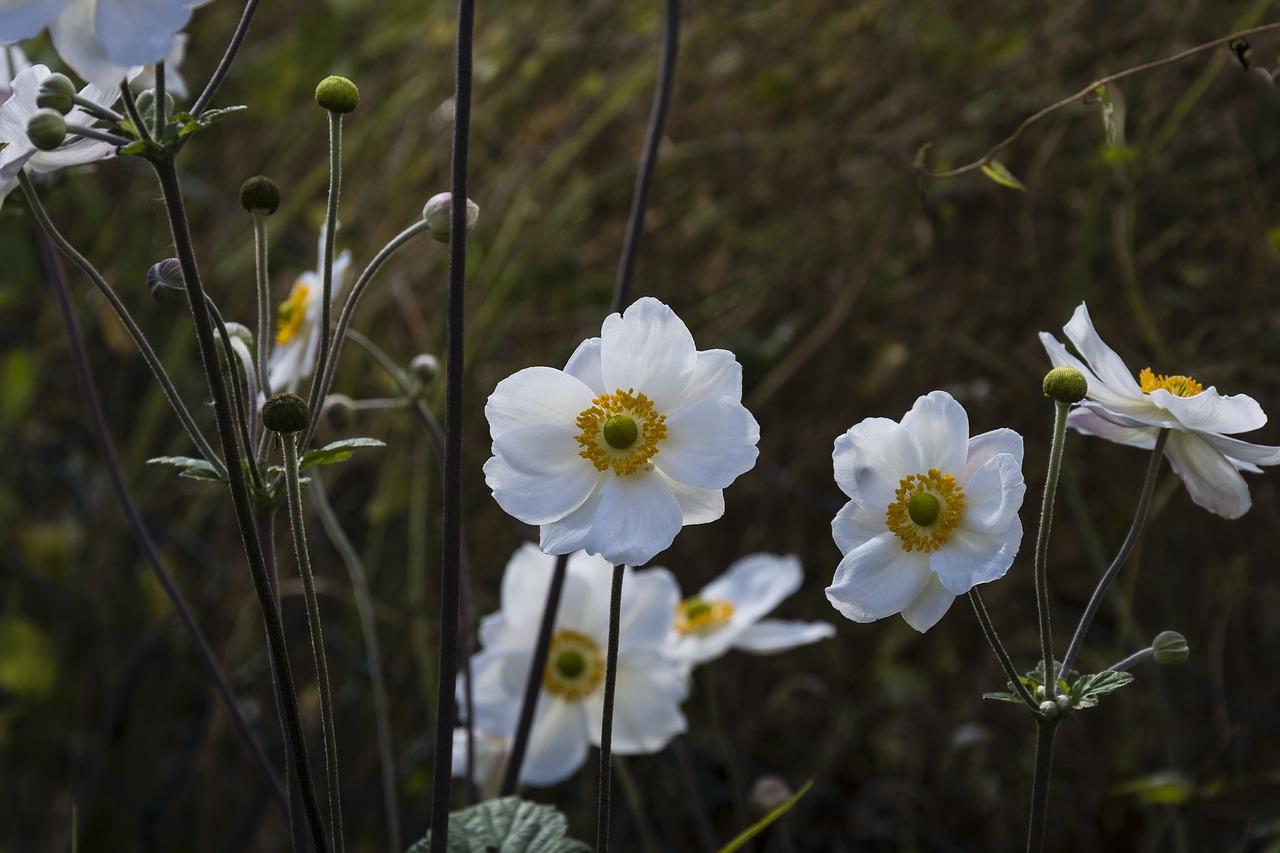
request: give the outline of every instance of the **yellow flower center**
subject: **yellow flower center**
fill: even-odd
[[[952,530],[958,525],[965,506],[964,492],[950,474],[943,474],[937,469],[930,469],[927,473],[908,475],[900,481],[894,500],[888,507],[886,513],[886,525],[900,540],[904,551],[932,552],[946,543]]]
[[[698,596],[693,596],[682,601],[677,607],[675,621],[675,628],[681,635],[690,635],[705,636],[714,632],[728,623],[734,611],[734,606],[731,602],[723,600],[714,600],[708,601]]]
[[[276,340],[277,345],[285,345],[296,336],[306,316],[306,309],[310,299],[310,288],[299,281],[294,284],[289,296],[279,307]]]
[[[593,405],[579,414],[575,422],[581,432],[575,437],[581,448],[579,455],[591,462],[600,472],[612,468],[616,476],[632,474],[650,461],[659,451],[659,442],[667,437],[666,416],[657,413],[651,400],[642,393],[618,390],[600,395],[592,401]]]
[[[1203,392],[1204,386],[1192,377],[1181,375],[1167,375],[1155,374],[1149,367],[1141,370],[1139,376],[1140,387],[1143,392],[1149,394],[1158,389],[1163,389],[1176,396],[1185,397],[1191,397]]]
[[[605,660],[598,644],[588,635],[569,629],[561,629],[553,636],[549,645],[547,662],[543,677],[543,687],[549,692],[569,701],[577,701],[592,695],[599,687],[605,675]]]

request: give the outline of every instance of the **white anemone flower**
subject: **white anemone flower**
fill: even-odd
[[[1097,335],[1085,303],[1081,303],[1062,330],[1084,359],[1077,359],[1052,335],[1041,332],[1040,337],[1054,366],[1072,366],[1085,375],[1088,385],[1087,398],[1070,412],[1068,423],[1079,432],[1138,448],[1153,449],[1160,429],[1170,430],[1164,453],[1176,474],[1182,479],[1194,503],[1228,520],[1240,517],[1252,507],[1249,487],[1240,472],[1260,473],[1260,466],[1280,465],[1280,447],[1253,444],[1228,436],[1261,428],[1268,419],[1258,403],[1248,395],[1220,395],[1213,386],[1206,387],[1190,376],[1157,374],[1147,366],[1135,377],[1116,353]]]
[[[27,136],[27,123],[39,108],[36,103],[41,84],[53,74],[45,65],[36,64],[18,73],[11,83],[12,94],[0,104],[0,188],[0,202],[17,186],[19,174],[24,168],[40,174],[71,166],[82,165],[114,156],[114,147],[109,143],[69,136],[67,142],[53,151],[38,150]],[[119,96],[119,90],[90,84],[80,91],[79,95],[103,106],[111,106]],[[91,125],[96,119],[77,106],[66,117],[69,123]]]
[[[475,737],[473,776],[473,782],[481,792],[484,799],[491,799],[497,796],[500,789],[509,746],[507,738],[489,733],[476,728],[473,733]],[[456,727],[453,733],[452,774],[455,779],[467,777],[468,751],[468,730],[464,727]]]
[[[268,359],[269,381],[272,392],[296,391],[302,381],[311,376],[315,366],[320,342],[323,299],[323,270],[325,229],[321,228],[316,269],[302,274],[296,279],[287,298],[279,307],[277,328],[272,349]],[[350,251],[344,251],[334,259],[331,305],[339,299],[345,289],[351,262]]]
[[[767,619],[763,618],[802,585],[803,571],[799,557],[758,553],[741,558],[694,596],[685,599],[680,603],[668,642],[671,655],[691,665],[702,664],[722,656],[732,649],[758,654],[773,654],[835,636],[835,628],[828,623]]]
[[[569,557],[561,601],[549,647],[547,663],[520,778],[523,783],[545,787],[567,779],[584,764],[590,745],[598,746],[601,731],[612,570],[608,561],[579,552]],[[688,667],[666,654],[665,643],[679,603],[679,590],[671,574],[664,569],[625,570],[618,640],[618,661],[612,747],[620,755],[657,753],[687,727],[679,706],[687,694]],[[480,629],[481,650],[472,658],[476,728],[509,737],[514,735],[555,560],[530,544],[518,549],[506,568],[501,589],[501,611],[483,618]]]
[[[998,429],[969,438],[969,419],[963,407],[946,392],[936,391],[919,398],[900,423],[884,418],[867,418],[836,439],[833,455],[835,481],[850,499],[831,523],[834,538],[844,555],[825,594],[834,607],[854,622],[871,622],[899,612],[912,627],[923,633],[938,622],[958,595],[1005,575],[1017,553],[1024,530],[1017,515],[1024,496],[1022,436],[1010,429]]]
[[[527,367],[499,383],[485,405],[493,442],[493,456],[484,467],[487,482],[501,508],[519,520],[541,526],[541,546],[547,553],[562,554],[582,549],[618,564],[641,565],[669,546],[683,525],[712,522],[724,513],[723,489],[755,465],[759,426],[741,402],[741,368],[732,353],[724,350],[698,351],[687,327],[669,307],[653,298],[641,298],[620,314],[612,314],[604,320],[601,336],[583,341],[561,371],[550,367]]]
[[[54,47],[62,59],[86,81],[105,86],[116,86],[134,69],[164,60],[172,51],[174,36],[185,27],[200,0],[4,0],[0,5],[0,44],[7,44],[34,37],[47,26]]]

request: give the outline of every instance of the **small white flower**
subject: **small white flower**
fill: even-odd
[[[1225,396],[1186,375],[1159,375],[1146,367],[1135,378],[1120,357],[1097,335],[1085,303],[1080,304],[1062,331],[1085,359],[1076,359],[1054,336],[1043,332],[1039,335],[1054,366],[1068,365],[1082,371],[1088,382],[1087,398],[1070,412],[1068,423],[1078,432],[1145,449],[1153,449],[1159,430],[1171,430],[1164,453],[1196,504],[1226,519],[1240,518],[1251,506],[1249,487],[1240,472],[1261,473],[1259,466],[1280,464],[1280,447],[1257,445],[1227,436],[1260,428],[1268,419],[1257,402],[1245,394]]]
[[[269,381],[272,392],[296,391],[302,381],[311,376],[314,369],[320,342],[323,301],[323,268],[325,232],[322,227],[319,240],[317,265],[314,271],[305,272],[296,279],[288,297],[279,307],[277,328],[272,349],[268,359]],[[350,251],[344,251],[334,259],[331,306],[344,292],[351,263]]]
[[[1021,470],[1023,455],[1022,437],[1010,429],[999,429],[969,438],[969,419],[963,407],[946,392],[935,391],[918,399],[900,423],[884,418],[867,418],[836,439],[833,457],[835,480],[850,500],[832,521],[833,535],[844,556],[826,593],[833,606],[852,621],[871,622],[899,612],[914,629],[924,632],[937,623],[957,595],[1004,576],[1016,555],[1023,532],[1018,513],[1026,490]]]
[[[801,586],[804,572],[798,557],[759,553],[739,559],[723,574],[704,587],[697,595],[685,599],[680,603],[668,642],[671,655],[691,665],[703,664],[734,649],[760,654],[777,653],[834,636],[834,627],[827,623],[764,619],[766,615]]]
[[[541,526],[541,548],[559,555],[581,549],[617,564],[641,565],[669,546],[683,525],[711,522],[724,514],[723,489],[755,464],[760,429],[742,403],[741,365],[725,350],[698,351],[687,327],[668,306],[652,298],[641,298],[620,315],[615,313],[604,320],[601,337],[583,341],[562,371],[548,367],[528,367],[500,382],[485,405],[495,454],[485,466],[486,481],[502,509],[523,522]]]
[[[509,746],[507,738],[476,729],[474,733],[475,737],[474,760],[474,783],[481,792],[485,800],[498,796],[500,789]],[[453,733],[452,775],[456,778],[465,778],[467,774],[468,755],[467,750],[467,728],[458,726]]]
[[[86,81],[105,86],[116,86],[135,68],[154,64],[171,54],[174,36],[185,27],[198,0],[47,0],[6,0],[0,3],[0,46],[33,37],[47,26],[54,46],[61,58]]]
[[[19,174],[24,168],[39,174],[71,166],[86,164],[114,156],[114,147],[108,143],[69,136],[68,141],[54,151],[41,151],[34,146],[27,136],[27,123],[39,108],[36,102],[41,84],[53,74],[45,65],[33,65],[18,73],[11,83],[11,95],[0,104],[0,188],[0,202],[17,186]],[[111,106],[119,96],[118,90],[90,84],[80,91],[79,95],[103,106]],[[91,125],[95,119],[76,106],[66,117],[69,123]]]
[[[547,787],[568,778],[585,762],[589,747],[600,743],[612,566],[605,560],[578,552],[569,558],[563,591],[521,776],[523,783]],[[613,748],[620,755],[657,753],[687,727],[679,706],[687,694],[687,666],[666,655],[665,644],[679,601],[679,590],[670,573],[661,568],[637,571],[626,569],[621,605]],[[475,724],[482,731],[513,737],[555,560],[528,544],[517,551],[506,568],[501,589],[501,610],[482,619],[480,630],[481,651],[473,657]]]

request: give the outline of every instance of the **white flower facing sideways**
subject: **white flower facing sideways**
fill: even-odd
[[[585,763],[589,746],[600,744],[612,567],[606,560],[579,553],[569,556],[561,603],[548,651],[548,657],[520,779],[524,783],[546,787],[567,779]],[[687,694],[687,666],[666,654],[665,644],[679,603],[679,587],[666,569],[626,570],[621,606],[615,712],[612,734],[613,751],[621,755],[655,753],[687,727],[679,706]],[[518,550],[507,566],[501,586],[501,610],[482,619],[480,631],[481,650],[473,658],[475,725],[480,731],[509,738],[514,735],[555,560],[530,544]],[[459,684],[460,708],[465,685]]]
[[[322,226],[318,246],[317,269],[302,274],[296,279],[286,300],[279,306],[276,332],[272,349],[268,359],[268,379],[272,392],[296,391],[303,380],[311,376],[317,359],[321,333],[323,280],[324,238],[325,230]],[[344,250],[333,262],[332,302],[337,301],[344,291],[351,264],[351,253]]]
[[[742,370],[732,353],[724,350],[698,351],[687,327],[668,306],[647,296],[605,319],[600,337],[583,341],[563,368],[527,367],[499,383],[485,406],[493,443],[493,456],[484,467],[487,482],[501,508],[521,521],[541,527],[541,549],[560,555],[582,549],[618,564],[641,565],[669,546],[683,525],[713,522],[725,512],[722,490],[755,465],[760,428],[742,403]]]
[[[802,585],[803,571],[798,557],[758,553],[739,559],[723,574],[704,587],[699,593],[680,602],[668,641],[669,652],[675,657],[691,665],[698,665],[720,657],[732,649],[758,654],[773,654],[835,636],[835,628],[828,623],[767,619],[763,618]]]
[[[1194,503],[1228,520],[1241,517],[1251,508],[1251,496],[1241,472],[1260,473],[1260,466],[1280,465],[1280,447],[1257,445],[1228,436],[1261,428],[1268,420],[1257,401],[1246,395],[1223,395],[1189,376],[1156,374],[1148,366],[1135,376],[1120,358],[1097,334],[1085,303],[1078,306],[1063,331],[1084,359],[1075,358],[1054,336],[1043,332],[1039,335],[1054,366],[1070,366],[1082,371],[1088,383],[1087,397],[1070,412],[1068,423],[1078,432],[1145,449],[1153,449],[1160,429],[1170,430],[1164,452],[1176,474],[1182,479]]]
[[[853,622],[871,622],[899,612],[911,626],[922,633],[938,622],[958,595],[1005,575],[1017,552],[1024,531],[1018,516],[1025,492],[1022,437],[1010,429],[998,429],[969,438],[969,419],[963,407],[946,392],[936,391],[919,398],[899,423],[885,418],[867,418],[836,439],[833,458],[836,482],[850,499],[832,522],[833,537],[844,555],[825,594],[833,606]]]

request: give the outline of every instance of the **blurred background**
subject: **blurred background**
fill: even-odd
[[[1059,328],[1082,299],[1131,368],[1189,374],[1279,413],[1280,99],[1224,47],[1121,83],[1126,145],[1107,150],[1099,107],[1077,105],[1038,125],[1000,157],[1027,186],[1023,194],[974,174],[921,188],[911,164],[924,143],[937,170],[977,158],[1027,115],[1098,77],[1280,16],[1273,0],[968,3],[959,0],[711,0],[686,8],[679,79],[652,197],[634,292],[670,302],[705,348],[730,347],[745,365],[746,401],[762,425],[760,464],[728,491],[724,519],[685,531],[655,562],[673,570],[688,593],[754,550],[799,554],[808,580],[778,615],[836,622],[837,638],[773,658],[733,654],[698,675],[686,707],[691,767],[721,844],[753,818],[749,790],[765,775],[816,786],[756,850],[979,851],[1021,849],[1032,760],[1032,727],[1020,709],[978,698],[1004,681],[964,601],[923,637],[896,618],[865,626],[843,621],[821,594],[839,559],[828,525],[843,499],[830,477],[831,440],[864,416],[900,417],[918,394],[944,387],[965,403],[976,432],[1008,424],[1027,436],[1028,528],[1041,490],[1053,409],[1038,391],[1047,362],[1034,333]],[[126,527],[94,444],[24,201],[11,195],[0,218],[0,852],[68,850],[74,811],[82,850],[285,850],[288,832]],[[496,507],[480,475],[489,446],[481,404],[498,380],[527,364],[561,364],[607,311],[656,65],[661,3],[632,0],[493,1],[479,5],[471,182],[482,216],[470,242],[465,489],[474,618],[495,609],[500,573],[517,545],[537,536]],[[1080,665],[1098,670],[1175,628],[1194,650],[1182,668],[1138,670],[1138,682],[1062,728],[1054,771],[1049,850],[1280,851],[1280,577],[1275,570],[1278,474],[1250,476],[1255,508],[1233,523],[1197,509],[1166,467],[1147,533],[1097,620]],[[326,180],[324,116],[310,95],[320,77],[341,72],[359,83],[363,101],[348,121],[339,248],[351,248],[358,269],[448,184],[454,10],[443,1],[264,3],[218,103],[251,107],[194,140],[180,159],[207,287],[229,318],[253,322],[252,230],[235,192],[254,173],[276,177],[286,200],[270,222],[274,297],[313,264]],[[371,435],[388,443],[324,472],[330,499],[370,574],[389,685],[404,847],[425,829],[430,781],[440,489],[432,448],[407,412],[372,412],[319,438]],[[281,751],[255,600],[225,493],[144,461],[193,451],[116,319],[81,275],[70,277],[130,487],[272,756]],[[116,161],[40,185],[54,219],[116,286],[212,435],[189,319],[146,293],[145,269],[172,252],[156,186],[142,163]],[[1072,435],[1050,557],[1060,648],[1127,526],[1147,459],[1142,452]],[[387,850],[367,664],[347,571],[314,516],[310,521],[335,687],[350,851]],[[400,254],[362,304],[355,324],[401,362],[443,349],[445,247],[426,239]],[[704,850],[671,751],[624,761],[645,818],[617,791],[617,849]],[[1037,649],[1029,546],[1006,578],[982,591],[1021,668],[1030,669]],[[222,0],[196,12],[184,75],[202,87],[241,10]],[[318,718],[298,584],[284,558],[285,610],[318,755]],[[576,838],[593,836],[593,769],[531,797],[564,808]],[[335,389],[358,399],[394,396],[395,388],[358,348],[346,347]],[[1253,41],[1257,64],[1280,65],[1280,35]],[[1274,423],[1248,439],[1280,443]]]

